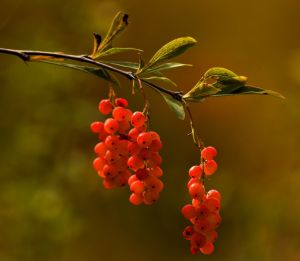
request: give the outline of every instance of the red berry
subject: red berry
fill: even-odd
[[[140,195],[133,193],[132,193],[129,198],[129,201],[134,205],[140,205],[143,201],[143,197]]]
[[[109,99],[105,99],[101,100],[98,107],[100,112],[105,115],[109,114],[112,111],[113,107],[113,106]]]
[[[199,252],[199,248],[192,246],[191,245],[190,250],[191,254],[195,255]]]
[[[116,98],[115,101],[116,106],[127,107],[128,105],[128,101],[126,99],[122,98]]]
[[[207,219],[209,223],[211,228],[214,229],[218,227],[221,223],[222,219],[220,215],[217,213],[214,212],[210,213],[207,217]]]
[[[127,148],[129,153],[133,155],[134,155],[138,154],[141,149],[137,143],[135,142],[130,142],[129,141],[128,146]]]
[[[187,226],[184,230],[182,234],[185,239],[190,240],[192,235],[193,235],[194,231],[193,227],[191,226]]]
[[[157,201],[159,197],[159,193],[155,191],[144,191],[143,194],[143,200],[144,204],[149,205],[150,205]]]
[[[195,217],[196,215],[196,211],[194,207],[190,204],[185,205],[182,209],[181,212],[184,217],[189,220],[190,219]]]
[[[119,125],[117,121],[117,120],[110,118],[109,118],[105,120],[104,126],[104,130],[108,133],[112,134],[119,130]]]
[[[137,142],[139,146],[144,148],[149,147],[152,141],[152,137],[150,133],[148,132],[144,132],[140,133],[137,137]]]
[[[112,135],[110,135],[106,137],[105,142],[104,142],[106,147],[108,148],[106,149],[115,150],[116,150],[118,146],[120,141],[118,136]]]
[[[201,157],[206,160],[212,160],[217,154],[217,152],[215,148],[211,146],[207,147],[205,147],[201,152]]]
[[[130,121],[132,114],[132,112],[128,109],[118,106],[119,107],[115,107],[112,113],[113,116],[116,120],[121,121]]]
[[[189,189],[189,193],[192,198],[196,198],[201,199],[205,192],[204,186],[200,183],[194,183],[190,185]]]
[[[194,225],[194,228],[196,232],[201,233],[206,233],[210,228],[210,224],[208,220],[204,218],[200,218],[202,219],[197,220]]]
[[[131,186],[132,183],[138,180],[139,179],[135,176],[137,175],[133,175],[129,177],[128,181],[128,185]]]
[[[141,112],[137,111],[138,112],[134,112],[131,118],[131,124],[135,127],[140,127],[144,125],[142,124],[144,124],[146,120],[146,116]]]
[[[191,238],[191,246],[196,247],[199,249],[199,248],[204,246],[206,242],[206,239],[204,235],[199,233],[194,233]]]
[[[210,212],[217,211],[220,209],[220,201],[218,199],[214,198],[209,198],[205,200],[203,204],[207,207]]]
[[[147,178],[149,175],[149,171],[146,169],[139,169],[138,171],[137,169],[135,176],[136,174],[136,176],[139,180],[143,180]]]
[[[112,180],[111,180],[107,178],[106,177],[103,181],[103,183],[102,183],[105,188],[107,189],[111,189],[115,187],[115,185]]]
[[[207,242],[212,242],[213,244],[216,240],[218,236],[218,233],[214,230],[212,230],[208,232],[207,231],[206,236]]]
[[[210,242],[207,242],[204,246],[200,248],[201,253],[205,254],[206,255],[211,255],[209,254],[213,253],[214,249],[215,249],[214,245]]]
[[[153,152],[149,157],[148,162],[148,166],[153,168],[157,166],[160,166],[162,162],[162,158],[161,157],[157,152]]]
[[[96,145],[94,148],[95,153],[96,153],[100,156],[104,156],[106,152],[107,149],[104,143],[102,142],[101,142],[97,144]]]
[[[209,213],[209,209],[204,205],[199,205],[198,209],[197,207],[196,210],[197,216],[200,218],[207,217]]]
[[[152,140],[151,145],[150,143],[150,148],[152,151],[159,152],[157,151],[161,150],[162,146],[162,142],[159,140]]]
[[[150,131],[149,133],[151,134],[153,142],[155,140],[156,140],[160,141],[160,137],[158,133],[154,131]]]
[[[95,160],[94,158],[93,165],[95,169],[95,170],[100,171],[101,171],[106,163],[106,162],[103,158],[99,157],[98,156]]]
[[[144,191],[145,187],[143,182],[139,180],[138,180],[134,182],[130,185],[130,189],[133,193],[137,194],[141,194]]]
[[[207,198],[215,198],[219,200],[221,199],[221,196],[219,191],[215,190],[209,190],[207,193]]]
[[[142,169],[144,167],[144,163],[142,159],[141,159],[137,156],[131,156],[128,160],[127,165],[128,163],[128,167],[135,171],[139,169]]]
[[[202,175],[202,171],[203,171],[201,166],[199,165],[195,166],[192,166],[189,171],[189,176],[192,178],[198,178],[200,179]]]
[[[115,165],[111,165],[107,164],[103,167],[103,175],[106,177],[113,177],[117,175],[118,173],[118,171]]]
[[[101,122],[98,121],[96,122],[91,123],[90,127],[92,132],[97,133],[98,133],[102,132],[104,128],[104,124]]]
[[[187,184],[188,189],[193,183],[200,183],[199,179],[195,178],[191,178],[191,180],[190,178]]]
[[[120,156],[119,155],[117,152],[111,150],[107,150],[104,157],[105,159],[108,163],[112,164],[117,162]]]
[[[213,160],[207,160],[204,164],[204,171],[205,175],[209,176],[210,175],[214,174],[217,169],[217,163]]]
[[[149,172],[149,174],[154,176],[157,177],[161,177],[163,174],[163,172],[161,168],[157,166],[158,167],[151,168]]]
[[[137,128],[132,128],[128,133],[129,138],[133,141],[136,141],[137,138],[140,133],[141,133],[139,129]]]
[[[119,127],[119,133],[126,135],[128,131],[130,128],[130,123],[128,121],[124,120],[120,121],[118,121]]]

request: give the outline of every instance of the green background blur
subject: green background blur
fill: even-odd
[[[175,69],[167,75],[178,83],[178,89],[187,91],[197,82],[203,72],[213,66],[222,66],[248,77],[250,84],[281,92],[288,99],[284,100],[265,96],[246,96],[208,99],[204,103],[192,105],[197,127],[206,144],[217,146],[219,170],[207,185],[221,190],[223,198],[222,214],[223,220],[213,256],[190,256],[188,243],[180,235],[187,223],[180,214],[181,206],[190,201],[185,186],[188,168],[199,161],[199,156],[188,134],[189,123],[178,120],[159,96],[151,90],[147,92],[151,101],[153,129],[160,132],[164,143],[163,162],[165,189],[156,205],[134,207],[128,203],[129,189],[106,191],[91,165],[96,138],[89,130],[89,123],[101,118],[97,110],[97,102],[107,94],[107,83],[88,74],[43,64],[26,64],[14,57],[0,54],[0,261],[71,260],[231,260],[300,260],[300,101],[300,21],[299,16],[300,4],[298,0],[206,1],[164,1],[112,0],[66,1],[0,0],[0,47],[52,51],[63,51],[67,53],[89,53],[92,47],[92,31],[103,35],[117,11],[121,10],[130,13],[130,26],[114,44],[145,49],[144,59],[148,60],[156,50],[168,41],[181,36],[194,36],[199,43],[177,60],[195,65],[191,68]],[[128,97],[134,109],[142,109],[141,96],[129,97],[129,83],[124,81],[118,95]],[[137,59],[135,54],[115,57]]]

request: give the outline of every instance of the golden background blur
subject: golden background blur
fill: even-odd
[[[222,211],[223,222],[220,228],[215,253],[210,256],[191,256],[188,244],[180,234],[187,223],[180,213],[181,206],[190,201],[186,190],[187,172],[190,166],[197,163],[199,156],[188,134],[189,123],[178,120],[159,95],[148,89],[148,93],[152,106],[152,129],[159,131],[164,142],[163,163],[165,188],[159,201],[152,206],[134,207],[128,203],[129,189],[108,191],[104,189],[91,164],[94,156],[93,147],[97,138],[89,131],[89,123],[100,118],[96,105],[107,93],[107,83],[87,74],[44,64],[27,64],[14,57],[0,54],[0,261],[71,260],[207,260],[300,260],[300,159],[299,155],[300,137],[300,21],[299,16],[300,2],[295,0],[209,1],[162,1],[112,0],[66,1],[0,0],[0,47],[50,51],[63,51],[67,53],[89,53],[92,47],[92,31],[104,34],[116,12],[121,10],[130,14],[130,26],[115,42],[116,46],[135,47],[145,50],[144,59],[148,60],[156,50],[168,41],[181,36],[192,36],[198,40],[198,44],[177,60],[195,65],[191,68],[175,69],[167,75],[178,83],[178,89],[188,91],[207,69],[214,66],[221,66],[248,77],[249,84],[281,92],[287,100],[264,96],[244,96],[207,99],[204,103],[192,105],[197,127],[206,144],[217,146],[219,170],[207,184],[220,190],[223,196]],[[142,103],[140,96],[129,98],[129,83],[123,80],[124,86],[118,94],[128,97],[134,109],[141,109]],[[135,55],[119,57],[137,59]]]

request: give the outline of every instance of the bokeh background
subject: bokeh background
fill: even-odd
[[[213,66],[223,66],[248,77],[250,84],[281,92],[287,100],[264,96],[245,96],[208,99],[204,103],[192,105],[197,127],[206,143],[218,147],[219,172],[208,182],[208,187],[216,187],[223,195],[222,218],[215,254],[208,256],[190,256],[188,243],[181,236],[182,230],[187,223],[180,214],[181,207],[190,200],[185,187],[189,167],[199,161],[199,155],[190,138],[188,121],[179,121],[159,96],[151,90],[147,91],[152,105],[152,127],[161,133],[164,144],[163,162],[165,189],[156,205],[134,207],[128,203],[129,189],[109,191],[104,189],[91,164],[94,157],[93,148],[97,138],[89,131],[89,123],[101,118],[97,110],[97,102],[107,94],[107,83],[88,74],[43,64],[25,64],[17,58],[5,55],[0,57],[0,261],[138,260],[300,260],[300,151],[300,37],[299,0],[207,1],[167,1],[110,0],[68,1],[0,0],[0,46],[8,48],[57,51],[69,53],[89,53],[92,47],[92,31],[103,35],[117,11],[121,10],[130,13],[130,26],[115,43],[116,45],[143,48],[145,61],[163,44],[179,36],[194,36],[199,43],[177,60],[195,65],[191,68],[176,69],[167,75],[176,81],[180,90],[187,91],[195,84],[206,69]],[[130,98],[128,82],[124,81],[118,95],[128,97],[134,109],[141,109],[142,103],[140,96]],[[115,57],[136,60],[136,55]]]

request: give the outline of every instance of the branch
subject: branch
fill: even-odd
[[[123,70],[109,65],[102,62],[96,61],[87,55],[74,55],[55,52],[36,51],[28,50],[18,50],[12,49],[0,48],[0,53],[13,55],[18,57],[22,59],[22,60],[26,62],[35,61],[30,59],[33,56],[38,56],[47,57],[60,58],[92,64],[96,66],[119,74],[125,77],[130,80],[139,80],[156,89],[171,96],[175,99],[181,102],[183,101],[182,96],[182,92],[175,92],[164,88],[154,84],[146,80],[140,78],[132,72]]]
[[[113,72],[115,72],[126,77],[130,80],[132,80],[136,79],[136,76],[130,71],[125,71],[106,64],[101,62],[96,61],[91,58],[87,55],[73,55],[61,53],[53,52],[36,51],[26,50],[19,50],[0,48],[0,53],[15,55],[25,61],[30,61],[31,56],[39,56],[50,57],[67,59],[95,65]]]

